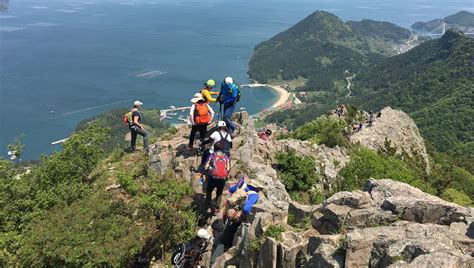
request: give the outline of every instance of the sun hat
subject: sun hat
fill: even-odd
[[[196,93],[194,96],[193,100],[192,98],[191,101],[193,103],[195,103],[201,100],[204,100],[201,93]]]
[[[226,127],[226,122],[224,121],[219,121],[218,123],[218,127]]]
[[[134,106],[140,106],[144,104],[140,101],[138,100],[137,100],[134,102]]]

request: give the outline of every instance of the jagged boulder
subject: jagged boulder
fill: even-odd
[[[431,173],[431,168],[424,141],[413,119],[401,110],[395,110],[389,107],[386,107],[380,111],[380,116],[376,118],[371,127],[366,127],[350,136],[350,141],[353,143],[358,143],[369,148],[380,151],[386,151],[394,149],[398,155],[405,153],[413,159],[421,161],[424,165],[427,173]]]
[[[336,235],[318,235],[309,237],[308,242],[308,257],[307,267],[324,268],[328,267],[335,268],[344,267],[345,253],[343,249],[344,238],[343,235],[338,234]]]
[[[435,196],[427,194],[416,188],[404,183],[385,179],[380,180],[370,179],[367,183],[365,189],[371,196],[374,202],[384,210],[389,211],[400,216],[404,220],[422,223],[432,223],[449,225],[453,222],[467,222],[467,217],[472,217],[472,213],[470,209],[443,200]]]
[[[472,257],[466,254],[474,245],[474,241],[456,232],[451,231],[448,226],[432,224],[424,224],[402,221],[387,226],[357,229],[347,234],[345,263],[346,267],[386,267],[392,264],[401,265],[402,261],[411,265],[418,264],[422,267],[432,267],[434,266],[424,266],[431,262],[433,264],[437,267],[461,267],[469,262]],[[440,261],[432,262],[447,253],[450,255],[446,262]],[[423,255],[423,259],[416,259]]]

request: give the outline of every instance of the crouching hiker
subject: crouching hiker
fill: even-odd
[[[245,182],[245,176],[241,176],[243,177],[234,185],[230,187],[229,192],[230,197],[226,200],[226,210],[223,217],[224,221],[224,232],[221,241],[225,249],[231,248],[235,233],[241,224],[251,212],[252,207],[258,202],[259,198],[258,190],[264,188],[256,181],[251,181]]]
[[[143,138],[143,142],[144,152],[148,152],[149,148],[148,147],[148,132],[146,131],[141,123],[142,118],[141,114],[139,110],[143,103],[138,100],[134,102],[134,107],[130,112],[126,114],[124,118],[124,122],[128,123],[129,128],[131,132],[131,150],[132,152],[136,151],[136,143],[137,135],[141,135]]]
[[[206,174],[206,207],[208,208],[207,213],[212,215],[217,216],[219,212],[220,203],[220,199],[228,177],[230,169],[230,158],[225,154],[223,142],[219,141],[214,146],[214,151],[208,158],[205,163],[204,168]],[[215,205],[212,201],[212,194],[215,188],[216,192]]]
[[[191,133],[190,134],[189,143],[187,147],[189,149],[193,148],[196,132],[199,132],[199,136],[201,143],[204,141],[209,123],[211,122],[214,116],[214,112],[212,108],[202,96],[201,93],[196,93],[191,101],[193,103],[190,110],[190,118],[192,125]]]
[[[195,237],[191,240],[185,243],[180,244],[176,250],[173,253],[171,257],[171,262],[175,268],[194,268],[199,267],[199,263],[209,244],[210,235],[206,229],[200,229]]]

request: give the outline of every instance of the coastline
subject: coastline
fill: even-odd
[[[282,86],[271,84],[261,84],[254,80],[252,80],[253,84],[241,85],[243,87],[248,87],[252,88],[259,87],[266,87],[271,89],[277,93],[278,97],[276,101],[271,106],[267,108],[273,110],[278,108],[287,102],[290,97],[290,93],[284,88]],[[261,111],[256,114],[257,115],[263,112],[264,111]]]

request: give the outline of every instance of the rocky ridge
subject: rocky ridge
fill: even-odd
[[[338,178],[338,171],[351,161],[345,148],[332,148],[292,139],[265,142],[259,139],[252,121],[246,113],[238,113],[236,117],[239,127],[232,151],[232,177],[236,176],[237,171],[241,171],[265,186],[260,193],[260,202],[254,206],[252,215],[239,228],[235,235],[232,248],[225,252],[217,252],[215,244],[213,258],[205,261],[213,267],[381,267],[474,267],[474,261],[474,209],[460,206],[425,193],[407,184],[386,179],[379,180],[369,179],[363,191],[338,192],[319,205],[303,205],[291,200],[274,167],[276,152],[296,149],[299,154],[311,156],[315,162],[315,168],[324,178],[323,184],[314,187],[330,187],[332,182]],[[383,149],[386,144],[383,133],[393,148],[410,156],[427,154],[414,122],[404,113],[386,107],[371,129],[365,129],[351,137],[352,141],[377,150]],[[181,127],[173,139],[160,141],[151,147],[150,156],[152,168],[159,173],[171,171],[183,178],[189,178],[196,192],[200,192],[193,170],[198,165],[196,153],[185,149],[189,128]],[[271,226],[280,226],[284,229],[280,239],[265,236],[265,232]],[[222,231],[217,223],[214,227],[214,242],[218,241]],[[392,119],[398,119],[395,124],[387,124]]]

